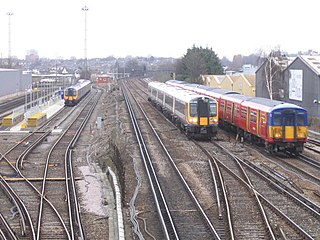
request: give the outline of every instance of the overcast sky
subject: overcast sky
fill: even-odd
[[[24,58],[28,50],[35,49],[41,57],[55,58],[60,57],[67,59],[71,57],[83,58],[85,45],[85,12],[81,10],[84,6],[88,6],[87,17],[87,58],[112,56],[117,57],[135,56],[182,57],[192,45],[212,48],[217,53],[219,58],[225,56],[232,60],[233,55],[238,54],[248,55],[262,48],[267,50],[279,45],[282,50],[292,53],[310,50],[320,51],[319,28],[319,0],[290,1],[272,0],[196,0],[90,0],[86,1],[78,0],[0,0],[0,52],[3,58],[8,57],[9,41],[9,19],[8,12],[12,12],[11,21],[11,55]]]

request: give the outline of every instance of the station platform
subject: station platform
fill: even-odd
[[[50,103],[44,104],[43,106],[37,107],[36,111],[30,112],[32,113],[26,114],[31,116],[37,113],[45,113],[47,118],[48,119],[49,119],[57,112],[64,107],[64,100],[60,99]],[[12,127],[8,130],[6,131],[15,132],[28,131],[31,129],[27,126],[26,125],[26,121],[24,120]]]

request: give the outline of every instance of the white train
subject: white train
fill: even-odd
[[[187,133],[188,136],[193,137],[203,137],[209,139],[217,134],[218,116],[217,101],[210,97],[202,95],[196,93],[163,83],[157,82],[148,82],[149,95],[148,100],[168,118]]]
[[[84,96],[90,92],[91,88],[91,81],[82,79],[80,79],[77,83],[69,87],[64,90],[64,96],[65,106],[73,106],[77,104]]]

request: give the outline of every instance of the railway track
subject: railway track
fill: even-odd
[[[262,228],[260,226],[256,234],[260,240],[263,236],[259,236],[261,229],[269,229],[264,233],[267,239],[276,237],[285,239],[289,237],[291,239],[300,239],[302,236],[306,239],[317,239],[319,232],[316,227],[319,222],[319,207],[309,200],[297,193],[298,189],[292,181],[275,172],[262,170],[269,166],[263,166],[259,168],[249,160],[241,160],[246,172],[248,168],[252,168],[249,174],[252,184],[243,178],[243,173],[233,174],[237,171],[232,170],[227,165],[223,168],[228,168],[227,172],[234,172],[230,175],[238,175],[239,181],[243,182],[245,186],[251,191],[254,189],[260,202],[255,205],[262,205],[265,213],[266,219],[262,222],[260,221]],[[273,160],[277,163],[284,161],[289,162],[290,166],[293,165],[295,169],[299,169],[299,175],[303,174],[304,178],[312,179],[318,185],[317,172],[318,170],[317,161],[302,162],[303,166],[296,166],[297,163],[292,164],[291,158],[287,160]],[[243,234],[243,230],[239,230],[244,225],[242,221],[243,219],[239,210],[238,213],[241,223],[235,227],[237,239],[249,239],[251,231],[247,230],[248,236],[240,236],[238,230]],[[141,95],[146,96],[144,84],[135,84],[136,88],[140,89]],[[281,184],[278,178],[282,177],[292,185],[292,189],[285,184]],[[237,216],[234,206],[231,204],[233,219]],[[220,167],[224,165],[226,161],[220,161]],[[286,168],[293,171],[289,165],[285,164]],[[263,176],[257,176],[259,172],[263,172]],[[230,184],[233,188],[234,183],[230,182],[228,186],[228,190]],[[241,156],[241,151],[236,154]],[[294,161],[302,161],[296,158]],[[314,171],[313,177],[310,172]],[[235,150],[233,146],[229,149]],[[267,179],[274,179],[271,182]],[[303,219],[310,220],[304,222]],[[304,171],[300,169],[309,169]],[[249,229],[258,229],[249,227]],[[265,197],[266,194],[270,198]],[[263,183],[264,180],[268,183]],[[273,190],[276,189],[277,193]],[[227,192],[230,194],[230,190]],[[289,207],[283,207],[287,205]]]
[[[308,138],[308,142],[305,144],[305,148],[318,154],[320,153],[320,141],[317,139],[312,138]]]
[[[192,189],[177,166],[178,160],[173,158],[169,153],[171,149],[167,147],[168,143],[161,142],[160,136],[154,137],[156,127],[151,127],[153,130],[146,132],[145,127],[146,123],[151,124],[148,120],[151,116],[149,116],[138,114],[139,124],[137,120],[133,120],[137,123],[134,128],[138,129],[139,125],[143,125],[144,128],[140,130],[136,130],[136,132],[142,132],[145,140],[139,140],[139,145],[144,145],[141,143],[148,142],[148,147],[144,146],[143,149],[148,149],[149,152],[143,156],[154,156],[147,164],[151,183],[152,182],[156,182],[155,186],[160,190],[155,190],[155,201],[157,202],[159,217],[164,230],[164,235],[166,239],[191,239],[208,238],[221,239],[216,229],[212,224],[207,214],[196,197]],[[166,215],[162,215],[167,208],[171,210]],[[159,149],[155,146],[159,146],[159,141],[163,151]],[[145,105],[139,107],[140,111],[145,108]],[[141,150],[141,152],[145,152],[147,150]],[[159,174],[151,175],[155,172]],[[150,150],[154,153],[151,155]],[[162,121],[167,122],[163,118]],[[179,195],[175,194],[179,191]],[[163,154],[165,151],[165,158]],[[156,115],[155,109],[153,109]],[[135,99],[137,98],[135,94]]]
[[[254,193],[249,189],[246,188],[241,181],[237,181],[230,171],[220,170],[217,165],[215,158],[199,144],[195,141],[192,142],[204,151],[210,160],[208,161],[212,174],[212,184],[215,185],[215,193],[212,197],[216,198],[215,205],[210,208],[217,214],[211,218],[215,226],[220,226],[220,236],[226,237],[225,236],[227,232],[228,238],[226,239],[275,239],[269,225],[270,225],[264,216],[264,211],[260,206],[261,204],[257,196],[253,198]],[[138,88],[141,96],[147,98],[143,85],[139,84],[135,84],[134,90]],[[237,163],[233,168],[235,168],[239,171],[244,172]],[[243,214],[243,208],[250,212],[247,214]],[[234,194],[231,202],[229,198],[231,194]],[[228,188],[224,187],[227,181]],[[231,214],[233,214],[233,221],[231,218]],[[233,213],[230,212],[232,207]],[[238,190],[242,188],[242,192]],[[221,226],[225,226],[222,229]]]
[[[55,161],[62,158],[62,163],[56,164],[49,161],[44,164],[43,157],[30,160],[26,157],[34,149],[45,152],[46,147],[40,146],[40,143],[46,143],[45,139],[58,138],[50,134],[52,129],[56,128],[61,125],[66,124],[66,119],[72,113],[71,109],[64,108],[60,114],[66,111],[62,116],[57,115],[35,131],[29,134],[3,155],[2,154],[0,163],[8,163],[1,166],[1,175],[7,171],[6,175],[10,174],[14,174],[15,178],[11,177],[6,179],[2,178],[2,183],[9,183],[16,195],[16,202],[23,202],[21,209],[25,209],[29,218],[23,217],[19,210],[19,217],[13,218],[8,222],[19,239],[74,239],[75,228],[78,235],[81,239],[85,239],[84,232],[81,226],[81,222],[79,206],[77,199],[71,159],[72,155],[71,151],[85,123],[93,110],[99,96],[98,94],[93,102],[88,103],[82,111],[78,115],[74,123],[69,125],[69,131],[66,129],[56,141],[60,141],[61,145],[57,143],[50,149],[47,159],[53,156]],[[46,174],[42,175],[44,169],[52,168],[58,172],[57,168],[66,169],[59,176]],[[51,195],[56,190],[56,197],[61,200],[59,202]],[[68,136],[68,139],[62,142],[61,138]],[[50,185],[49,193],[44,191]],[[27,225],[21,233],[19,229]],[[64,206],[63,211],[58,207],[62,205]],[[24,224],[20,223],[25,221],[30,225]],[[57,150],[54,150],[54,146],[58,146]],[[3,186],[2,190],[8,193]],[[61,192],[62,188],[68,190]],[[16,204],[11,208],[16,208]],[[6,207],[10,209],[10,205]],[[53,220],[53,224],[49,223]],[[8,171],[11,167],[11,172]],[[72,227],[73,225],[78,227]]]
[[[269,218],[272,220],[273,231],[280,235],[280,229],[277,230],[275,226],[281,226],[281,230],[289,239],[298,239],[302,236],[306,239],[316,239],[319,234],[318,224],[320,224],[319,220],[320,212],[319,206],[312,202],[302,195],[293,189],[289,187],[272,174],[265,170],[251,159],[241,159],[239,158],[247,172],[253,184],[255,191],[257,191]],[[241,158],[246,158],[245,155]]]
[[[0,119],[6,116],[7,115],[9,115],[12,110],[25,104],[26,101],[25,96],[20,97],[16,98],[3,102],[0,103]],[[30,101],[30,97],[28,94],[27,99],[27,101]]]

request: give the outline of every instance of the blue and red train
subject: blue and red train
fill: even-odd
[[[248,97],[232,91],[212,88],[203,85],[195,84],[189,84],[182,81],[170,80],[165,83],[193,91],[197,93],[212,97],[218,101],[219,125],[224,128],[234,130],[240,137],[253,142],[263,143],[268,151],[272,153],[280,151],[288,151],[297,154],[302,152],[304,148],[304,143],[307,142],[308,128],[308,115],[306,110],[296,105],[279,101],[264,98],[254,97]]]

